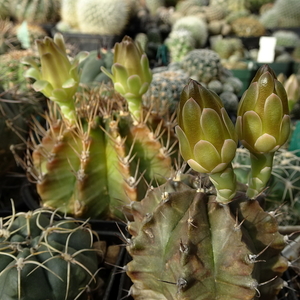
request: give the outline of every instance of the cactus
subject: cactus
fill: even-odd
[[[235,200],[228,205],[222,206],[217,203],[214,195],[199,183],[201,178],[191,178],[185,179],[182,175],[172,179],[162,186],[148,191],[147,197],[140,202],[133,203],[129,209],[134,217],[134,222],[128,223],[128,230],[133,236],[127,247],[128,251],[133,259],[126,267],[126,271],[133,283],[129,293],[135,300],[149,298],[156,299],[256,299],[257,294],[264,300],[273,299],[278,292],[283,286],[283,281],[279,278],[286,269],[289,263],[279,254],[285,245],[284,238],[278,232],[277,222],[271,214],[263,211],[257,200],[249,201],[243,192],[239,192]]]
[[[271,176],[267,188],[264,193],[265,195],[265,207],[270,211],[276,211],[280,205],[281,211],[286,213],[281,214],[276,218],[281,225],[293,225],[298,223],[300,218],[299,202],[300,180],[299,171],[300,161],[298,156],[298,150],[292,151],[282,148],[277,151],[274,156],[274,161]],[[237,149],[236,155],[233,161],[233,168],[239,182],[246,183],[251,169],[251,164],[248,151],[245,148],[241,147]]]
[[[242,115],[244,126],[250,129],[242,135],[238,124],[235,129],[218,96],[192,79],[183,90],[178,108],[176,132],[179,140],[181,155],[194,172],[190,175],[183,174],[184,164],[170,180],[163,185],[156,188],[151,187],[143,201],[132,203],[125,208],[133,215],[133,221],[128,223],[128,229],[132,237],[128,242],[127,249],[133,259],[124,267],[133,284],[129,292],[135,300],[148,298],[155,299],[261,299],[265,300],[274,299],[285,283],[280,277],[290,264],[281,254],[287,240],[278,231],[278,224],[273,213],[265,212],[258,201],[261,196],[257,194],[249,199],[253,187],[238,183],[232,168],[232,162],[237,146],[237,136],[245,142],[252,143],[251,120],[256,130],[259,127],[253,114],[259,113],[259,117],[265,117],[265,123],[276,119],[279,124],[288,120],[285,116],[287,103],[281,88],[270,69],[264,66],[257,73],[248,91],[252,95],[256,95],[255,104],[247,94],[239,105],[239,116]],[[259,131],[260,139],[268,140],[272,136],[279,139],[278,144],[282,145],[287,138],[288,130],[281,130],[276,133],[265,126]],[[256,162],[251,161],[251,168],[259,173],[259,178],[263,177],[268,162],[258,157]],[[271,100],[278,114],[274,118],[267,114],[271,109],[268,105]],[[255,105],[265,107],[265,116],[261,111],[257,112]],[[259,142],[250,148],[251,153],[261,146]],[[273,152],[271,148],[262,150],[265,154]],[[276,84],[274,95],[270,96],[273,90]]]
[[[100,0],[102,1],[94,0],[77,0],[77,12],[78,24],[80,32],[85,33],[91,34],[110,35],[120,35],[123,31],[128,21],[129,17],[129,2],[121,0]]]
[[[277,30],[271,35],[276,38],[276,46],[291,47],[296,47],[299,42],[300,44],[300,39],[297,33],[293,32],[294,31],[282,30]]]
[[[170,114],[176,110],[180,97],[181,92],[184,87],[188,81],[189,77],[184,71],[180,70],[174,71],[170,70],[159,72],[153,74],[153,78],[150,86],[144,97],[143,102],[146,107],[153,107],[153,110],[163,113]]]
[[[199,18],[195,16],[185,16],[176,21],[173,25],[172,30],[176,31],[177,30],[183,29],[191,32],[191,34],[193,38],[196,42],[196,47],[202,47],[206,44],[208,36],[208,31],[206,22]]]
[[[57,22],[59,18],[60,8],[60,0],[11,0],[10,3],[10,8],[11,16],[19,22],[26,21],[30,23],[53,23]]]
[[[240,37],[242,37],[261,36],[265,34],[265,28],[263,24],[261,23],[259,19],[251,15],[251,16],[247,17],[243,17],[236,19],[235,20],[231,22],[232,29],[235,34]]]
[[[82,71],[81,75],[80,82],[84,84],[92,84],[94,85],[104,81],[104,82],[108,82],[109,78],[102,72],[100,68],[103,66],[108,69],[112,67],[113,61],[113,54],[111,50],[100,49],[99,51],[92,51],[90,52],[88,57],[80,63],[79,68],[83,70]]]
[[[42,65],[54,73],[41,72],[35,65],[28,71],[28,75],[37,79],[33,87],[43,92],[52,100],[49,104],[49,113],[46,117],[49,129],[45,130],[36,122],[37,139],[33,137],[29,148],[33,150],[32,157],[27,161],[32,161],[31,166],[24,166],[37,182],[37,190],[44,206],[55,208],[78,217],[111,218],[124,218],[121,206],[129,201],[142,199],[147,184],[155,180],[159,183],[165,181],[172,171],[172,162],[169,151],[174,139],[172,133],[174,124],[166,118],[142,106],[142,96],[147,90],[152,77],[147,58],[141,48],[128,37],[124,37],[123,41],[115,45],[112,75],[106,69],[102,69],[112,80],[115,85],[104,85],[91,89],[82,89],[75,95],[79,82],[78,60],[74,59],[72,66],[65,53],[62,36],[58,34],[52,39],[48,38],[38,42]],[[52,60],[46,59],[51,49]],[[62,75],[58,81],[57,72]],[[71,83],[65,86],[65,82]]]
[[[13,215],[1,218],[0,255],[1,260],[0,269],[0,285],[2,298],[7,300],[36,299],[68,300],[81,299],[88,299],[90,291],[97,287],[99,280],[97,277],[98,261],[97,254],[98,250],[93,248],[93,236],[94,234],[86,222],[76,220],[59,218],[54,212],[39,209],[34,211],[16,213],[13,209]]]
[[[263,5],[266,5],[270,3],[274,2],[274,0],[246,0],[246,4],[248,9],[252,12],[258,12]]]
[[[30,80],[24,77],[24,72],[26,71],[26,67],[20,63],[21,60],[27,57],[35,58],[35,55],[32,50],[14,50],[0,56],[0,81],[4,89],[8,90],[18,85],[17,93],[27,92],[31,89],[30,84]]]
[[[224,18],[226,13],[222,7],[214,6],[207,6],[203,8],[204,14],[208,22],[214,21],[216,20],[220,20]]]
[[[212,43],[211,49],[215,51],[222,59],[227,59],[232,55],[238,52],[239,53],[243,53],[244,49],[242,42],[239,38],[219,38],[221,39],[217,39],[214,43]]]
[[[261,13],[260,19],[261,23],[267,28],[284,27],[299,27],[300,25],[299,16],[300,2],[296,0],[290,0],[288,5],[286,5],[286,1],[282,0],[277,0],[271,8],[262,14]]]
[[[182,1],[179,1],[176,5],[175,7],[176,11],[182,13],[183,15],[187,15],[197,8],[197,7],[202,9],[204,6],[208,5],[209,0],[186,0]]]
[[[173,62],[180,62],[188,53],[196,48],[196,42],[192,35],[190,31],[184,29],[181,29],[177,30],[172,30],[170,33],[168,37],[164,42],[168,49],[170,57],[170,61]]]
[[[61,8],[60,12],[61,18],[61,22],[66,24],[72,28],[77,28],[79,31],[78,27],[79,27],[78,23],[77,8],[77,4],[78,0],[61,0]]]
[[[219,77],[221,65],[220,58],[218,54],[214,51],[207,49],[196,49],[189,52],[183,59],[181,63],[182,69],[188,73],[190,77],[194,78],[200,82],[206,83],[210,81]]]

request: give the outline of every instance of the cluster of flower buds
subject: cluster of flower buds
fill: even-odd
[[[238,138],[249,151],[251,156],[252,170],[249,178],[247,194],[249,198],[255,198],[266,186],[271,174],[274,152],[284,145],[289,136],[290,128],[290,120],[287,95],[283,85],[278,81],[274,72],[268,65],[264,65],[257,72],[248,89],[244,94],[239,104],[237,120],[235,126],[228,116],[219,97],[205,88],[200,84],[191,80],[182,93],[177,116],[178,124],[176,131],[179,140],[181,154],[191,168],[198,172],[208,173],[217,191],[217,201],[224,203],[231,201],[234,196],[236,183],[232,169],[231,162],[235,155]]]

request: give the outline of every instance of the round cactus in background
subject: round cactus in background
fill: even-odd
[[[129,1],[119,0],[78,0],[77,7],[77,14],[79,30],[83,33],[91,34],[110,35],[120,35],[124,29],[128,21],[130,12],[129,9]]]
[[[94,234],[86,222],[74,220],[70,218],[66,219],[61,218],[53,212],[41,209],[33,211],[14,213],[1,219],[0,254],[0,286],[2,299],[11,300],[19,300],[23,299],[30,300],[42,299],[61,300],[88,299],[90,290],[95,289],[100,282],[97,278],[98,260],[97,250],[93,248],[93,238]]]

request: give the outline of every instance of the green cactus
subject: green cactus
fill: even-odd
[[[182,29],[190,31],[192,36],[196,43],[196,47],[202,47],[206,44],[208,36],[208,34],[207,23],[201,19],[195,16],[186,16],[177,20],[173,25],[172,30],[176,31],[177,30],[182,30]]]
[[[149,87],[152,77],[147,58],[141,48],[128,37],[124,37],[123,41],[114,46],[114,61],[111,75],[106,69],[101,68],[113,81],[114,87],[110,84],[104,84],[94,88],[82,88],[76,93],[79,81],[78,61],[74,60],[72,65],[68,60],[61,35],[56,35],[53,40],[48,38],[38,42],[42,65],[41,70],[35,65],[28,71],[28,75],[37,79],[33,86],[44,93],[52,100],[49,104],[49,113],[46,118],[48,130],[43,129],[38,122],[35,123],[36,137],[32,138],[29,148],[33,150],[32,157],[27,160],[32,162],[32,166],[24,166],[36,181],[37,190],[41,198],[43,206],[57,208],[66,213],[80,217],[109,218],[124,218],[121,207],[130,201],[142,199],[148,184],[164,182],[172,172],[172,162],[170,153],[174,139],[173,130],[174,122],[142,105],[142,97]],[[57,71],[62,77],[57,78]],[[49,73],[42,71],[46,68]],[[49,57],[51,53],[52,62]]]
[[[220,70],[222,66],[220,61],[220,57],[215,51],[208,49],[196,49],[189,52],[182,60],[181,65],[182,69],[187,72],[189,76],[196,80],[200,82],[206,83],[214,79],[219,78]]]
[[[261,23],[267,28],[284,27],[300,27],[300,18],[299,20],[300,12],[299,14],[300,8],[300,2],[296,0],[290,0],[287,6],[286,1],[282,0],[277,0],[272,7],[268,10],[261,14],[260,19]]]
[[[30,84],[31,84],[30,80],[24,77],[24,72],[26,71],[26,67],[19,62],[23,59],[29,57],[35,59],[35,55],[32,50],[14,50],[0,56],[0,81],[4,89],[8,90],[18,85],[17,93],[26,92],[31,90]]]
[[[284,237],[279,234],[277,222],[271,214],[264,212],[257,200],[249,201],[243,192],[238,192],[234,201],[227,205],[218,205],[214,194],[205,185],[206,178],[202,177],[187,177],[180,175],[168,181],[165,185],[149,190],[147,197],[140,202],[132,203],[128,209],[132,214],[135,221],[128,223],[128,229],[133,237],[126,248],[132,257],[132,261],[128,263],[125,269],[133,283],[129,293],[135,300],[148,298],[155,299],[244,299],[259,299],[266,300],[273,299],[285,283],[279,278],[287,268],[288,264],[285,258],[281,257],[281,251],[285,245]]]
[[[176,110],[180,97],[181,92],[185,85],[187,84],[189,77],[183,70],[174,70],[176,71],[169,70],[158,72],[153,74],[153,78],[150,86],[143,99],[143,102],[146,107],[153,107],[153,111],[154,110],[163,114],[171,114]]]
[[[69,300],[80,299],[88,299],[90,290],[96,289],[100,279],[97,279],[98,255],[103,259],[103,254],[93,248],[93,232],[86,222],[70,219],[62,219],[53,212],[41,209],[33,211],[14,213],[10,216],[1,218],[0,255],[0,286],[2,299],[10,300],[33,299]]]
[[[180,62],[188,53],[196,48],[196,42],[192,35],[190,31],[184,29],[181,29],[177,30],[172,30],[167,38],[164,42],[168,49],[170,57],[170,62]]]
[[[77,0],[77,11],[78,25],[80,32],[89,34],[112,35],[120,35],[123,31],[129,19],[129,1],[117,0],[104,0],[100,1],[96,0]]]
[[[26,21],[30,23],[53,23],[57,22],[59,18],[60,8],[60,0],[11,0],[10,3],[10,10],[11,16],[20,22]]]
[[[102,66],[108,69],[110,69],[113,63],[113,51],[109,50],[102,49],[98,51],[92,51],[90,52],[88,57],[80,63],[79,68],[82,69],[81,77],[80,78],[80,82],[84,84],[93,84],[91,85],[99,84],[99,82],[108,82],[109,78],[100,70]]]
[[[289,47],[296,47],[299,42],[300,44],[300,39],[297,33],[287,30],[277,30],[271,35],[276,38],[276,46]]]
[[[287,212],[279,215],[277,219],[280,225],[293,225],[298,223],[300,218],[299,200],[300,182],[300,176],[299,171],[300,161],[296,151],[292,151],[282,148],[275,153],[274,158],[273,166],[270,179],[268,183],[267,188],[264,193],[265,197],[265,207],[270,211],[276,211],[280,205],[280,212]],[[238,181],[246,185],[251,169],[251,162],[247,149],[241,147],[237,149],[236,155],[233,161],[233,168]]]
[[[227,59],[232,55],[238,53],[236,52],[243,53],[244,49],[242,42],[239,38],[219,38],[213,43],[212,44],[211,49],[218,53],[221,59]]]

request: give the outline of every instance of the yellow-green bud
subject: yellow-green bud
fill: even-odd
[[[261,153],[259,154],[274,152],[286,142],[289,136],[290,128],[290,120],[287,96],[286,92],[282,84],[278,81],[274,72],[268,65],[264,65],[258,70],[247,91],[244,93],[239,105],[237,116],[236,127],[239,139],[246,148],[253,153]]]
[[[234,126],[227,113],[220,99],[215,93],[208,90],[194,80],[190,80],[189,84],[185,87],[181,95],[180,103],[178,109],[177,117],[178,125],[175,129],[179,140],[180,150],[183,157],[192,168],[198,172],[213,174],[223,172],[231,162],[235,155],[237,144],[237,135],[235,131]]]
[[[114,45],[114,62],[111,69],[112,74],[102,67],[101,70],[113,80],[115,90],[119,92],[128,102],[130,112],[136,117],[139,118],[142,105],[142,95],[147,91],[152,80],[152,73],[149,67],[149,62],[147,56],[139,43],[135,43],[129,36],[125,36],[121,42]]]
[[[292,111],[293,108],[300,98],[300,86],[299,81],[296,75],[294,74],[293,74],[289,76],[289,77],[284,83],[284,87],[286,91],[288,100],[289,111]]]
[[[36,42],[40,58],[41,67],[38,66],[33,60],[27,59],[23,62],[30,64],[31,68],[26,72],[25,76],[33,78],[37,81],[32,85],[35,90],[41,92],[51,100],[57,102],[61,108],[63,115],[71,121],[75,118],[74,100],[73,97],[77,90],[79,84],[80,76],[78,69],[78,65],[81,60],[86,57],[88,53],[81,52],[72,62],[68,58],[63,37],[60,33],[56,33],[53,39],[49,37],[46,37],[42,40],[37,40]]]

